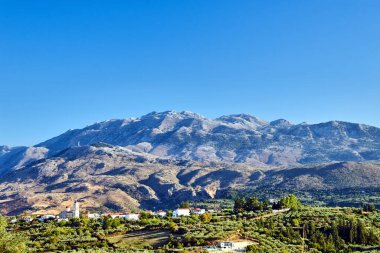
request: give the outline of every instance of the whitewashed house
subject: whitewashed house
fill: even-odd
[[[115,213],[111,214],[108,214],[112,219],[117,218],[123,219],[121,218],[131,221],[135,221],[139,220],[140,216],[140,214],[134,213],[121,214],[119,213]]]
[[[44,215],[37,219],[41,222],[44,222],[46,220],[52,219],[50,220],[55,219],[56,219],[56,216],[55,215],[51,215],[48,214]]]
[[[205,209],[197,208],[191,208],[190,211],[192,213],[200,215],[204,214],[206,211]]]
[[[111,213],[107,215],[109,216],[113,219],[118,218],[125,218],[125,214],[117,213]]]
[[[65,207],[67,208],[58,215],[59,217],[59,219],[64,219],[73,218],[73,215],[70,207],[68,206]]]
[[[159,216],[159,217],[163,218],[167,216],[167,212],[165,211],[158,211],[154,213],[156,214],[155,215]]]
[[[173,217],[189,216],[190,216],[190,209],[188,208],[177,208],[179,209],[175,209],[173,212]]]
[[[234,247],[234,243],[230,242],[220,242],[219,244],[219,248],[221,248],[223,250],[232,250]]]
[[[125,219],[131,221],[135,221],[139,220],[140,216],[140,214],[132,213],[128,213],[130,214],[125,214],[124,217]]]
[[[20,219],[23,220],[25,222],[32,222],[33,220],[33,218],[32,217],[28,215],[29,216],[24,216]]]
[[[88,219],[97,219],[101,218],[101,215],[98,213],[88,213],[87,216]]]

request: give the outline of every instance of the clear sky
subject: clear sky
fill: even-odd
[[[0,0],[0,144],[17,145],[32,145],[73,128],[80,128],[98,121],[139,116],[152,111],[177,110],[189,110],[212,118],[227,114],[248,113],[269,121],[283,117],[295,123],[307,122],[314,123],[336,119],[380,126],[380,0],[304,0],[255,0],[239,1],[225,0],[158,1],[154,0],[116,1],[93,0],[37,1]]]

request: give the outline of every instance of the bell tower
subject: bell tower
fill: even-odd
[[[79,218],[80,216],[80,211],[79,202],[77,201],[75,201],[73,208],[73,218]]]

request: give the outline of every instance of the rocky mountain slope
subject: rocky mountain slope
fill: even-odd
[[[0,212],[9,214],[18,213],[28,210],[35,212],[57,212],[75,200],[80,200],[85,208],[98,211],[121,210],[136,210],[140,208],[165,208],[185,200],[195,200],[219,197],[220,193],[227,189],[269,188],[298,190],[319,189],[342,189],[354,187],[362,188],[371,187],[380,187],[380,164],[371,163],[344,162],[310,166],[303,166],[285,169],[253,166],[244,164],[213,162],[204,162],[175,159],[164,159],[154,155],[139,153],[124,147],[112,146],[108,144],[95,145],[69,148],[50,158],[37,161],[1,177],[0,182]]]
[[[335,121],[310,125],[305,123],[294,125],[287,121],[282,119],[271,122],[266,122],[252,116],[243,114],[225,116],[215,119],[209,119],[190,112],[175,112],[170,111],[159,113],[154,112],[135,119],[110,120],[94,124],[82,129],[70,130],[63,134],[32,147],[23,147],[11,148],[4,146],[0,147],[0,174],[10,170],[20,168],[26,163],[56,154],[69,147],[88,145],[101,142],[119,146],[127,147],[134,151],[152,154],[160,157],[186,159],[200,161],[215,161],[241,163],[253,165],[265,165],[283,166],[340,161],[359,161],[378,160],[380,156],[380,129],[366,125]]]
[[[233,165],[233,168],[224,168],[222,164],[207,163],[179,160],[163,159],[153,155],[137,153],[123,147],[117,147],[106,144],[99,144],[92,146],[74,147],[66,149],[59,154],[48,159],[44,159],[7,174],[0,178],[0,210],[4,213],[17,213],[29,208],[33,210],[60,210],[68,203],[74,199],[82,200],[86,205],[99,210],[109,209],[118,210],[135,210],[139,207],[165,205],[187,199],[207,198],[214,197],[219,188],[243,184],[252,169],[245,166]]]
[[[266,122],[249,115],[242,114],[238,115],[223,116],[214,120],[205,118],[197,114],[188,112],[168,112],[158,113],[154,112],[137,119],[117,120],[106,121],[89,126],[83,129],[69,131],[57,137],[36,146],[48,148],[51,154],[72,146],[83,145],[88,145],[99,142],[128,147],[137,152],[146,152],[162,157],[168,157],[201,161],[219,161],[244,163],[254,165],[286,165],[305,164],[338,161],[362,161],[380,159],[380,129],[366,125],[335,121],[313,125],[303,124],[293,125],[285,120],[278,120],[271,122]]]
[[[16,170],[31,162],[47,157],[48,153],[48,149],[44,147],[16,147],[0,146],[0,175],[5,173],[11,170]]]
[[[119,146],[127,147],[134,151],[152,154],[157,156],[202,161],[216,161],[242,163],[253,165],[265,165],[283,166],[340,161],[359,161],[378,160],[380,156],[380,129],[366,125],[335,121],[311,125],[303,123],[295,125],[282,119],[271,122],[266,122],[252,116],[243,114],[225,116],[215,119],[209,119],[190,112],[175,112],[170,111],[159,113],[154,112],[141,117],[133,119],[111,120],[97,123],[82,129],[70,130],[63,134],[37,145],[31,150],[25,148],[21,151],[11,151],[13,158],[11,163],[0,154],[0,173],[14,166],[21,165],[28,161],[56,154],[69,147],[88,145],[101,142]]]

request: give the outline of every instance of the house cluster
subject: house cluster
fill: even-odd
[[[57,215],[49,214],[36,215],[37,217],[36,219],[41,222],[43,222],[47,220],[58,220],[58,221],[71,219],[74,218],[79,218],[80,216],[80,206],[79,202],[75,201],[72,207],[72,209],[70,206],[66,206],[65,210],[61,212]],[[20,220],[27,222],[32,222],[35,218],[30,215],[23,215]],[[11,219],[11,223],[15,223],[19,220],[15,219]]]
[[[125,219],[128,220],[132,221],[136,221],[140,219],[140,214],[136,213],[110,213],[105,215],[106,216],[108,216],[114,219],[115,218]]]
[[[197,208],[178,208],[173,211],[173,217],[190,216],[192,212],[194,214],[200,215],[204,214],[206,211],[205,209]]]
[[[189,216],[192,214],[201,215],[205,213],[207,209],[195,208],[191,207],[193,208],[178,208],[172,211],[172,217],[176,217]],[[136,213],[110,213],[108,214],[103,214],[102,216],[107,215],[105,216],[109,216],[112,218],[123,218],[127,220],[135,221],[140,219],[140,214]],[[158,211],[146,211],[146,213],[163,218],[167,216],[168,215],[167,211],[160,210]],[[216,212],[213,210],[208,210],[209,213]]]
[[[140,219],[141,213],[105,213],[101,214],[97,213],[83,212],[81,214],[80,207],[80,203],[77,201],[75,201],[72,207],[66,205],[66,209],[61,212],[57,215],[47,214],[41,215],[36,219],[41,222],[48,220],[59,220],[57,221],[68,220],[74,218],[84,217],[90,219],[98,219],[107,216],[113,218],[118,218],[127,220],[132,221],[136,221]],[[191,214],[200,215],[204,214],[206,212],[206,209],[193,207],[189,208],[178,208],[172,211],[172,217],[177,217],[190,216]],[[158,210],[160,211],[146,211],[146,213],[157,216],[163,218],[168,215],[167,211]],[[26,222],[31,222],[34,218],[31,216],[24,216],[20,219]],[[211,213],[216,212],[212,209],[207,210],[207,211]],[[18,222],[15,219],[14,222]]]

